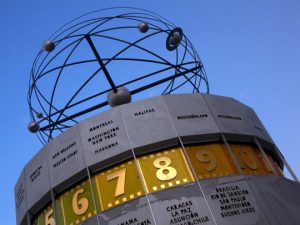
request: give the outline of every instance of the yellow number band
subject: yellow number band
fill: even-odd
[[[211,143],[201,145],[185,146],[186,156],[180,147],[172,148],[137,157],[137,161],[130,160],[101,171],[92,176],[92,188],[88,180],[84,180],[70,188],[58,196],[55,203],[57,216],[57,224],[66,225],[73,225],[78,224],[98,213],[145,195],[145,193],[151,193],[182,185],[199,180],[217,177],[239,175],[238,168],[225,145],[221,143]],[[283,176],[281,169],[272,156],[266,153],[268,159],[267,161],[257,147],[246,144],[230,144],[241,169],[244,174],[249,175],[263,175],[275,174],[271,167],[275,169],[277,175]],[[51,204],[35,217],[34,225],[56,225],[54,218],[54,212]],[[94,206],[93,200],[93,196],[95,197],[96,206]],[[196,177],[193,176],[192,169]]]

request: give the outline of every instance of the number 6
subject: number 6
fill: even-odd
[[[84,193],[85,190],[81,188],[82,189],[77,190],[74,194],[72,200],[72,205],[74,213],[79,216],[84,214],[88,209],[89,203],[87,198],[82,198],[78,200],[78,195]]]
[[[53,217],[52,218],[53,213],[53,209],[51,207],[45,214],[45,225],[55,225],[55,221]]]

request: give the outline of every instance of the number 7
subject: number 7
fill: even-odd
[[[118,178],[117,183],[115,194],[114,198],[115,197],[119,196],[125,193],[124,188],[125,190],[125,180],[126,168],[124,168],[124,169],[116,171],[116,172],[110,174],[106,176],[107,181],[110,181],[114,179]]]

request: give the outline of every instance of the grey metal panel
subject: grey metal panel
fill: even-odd
[[[261,121],[255,112],[252,108],[249,108],[248,115],[247,113],[249,120],[250,120],[252,125],[251,127],[254,131],[255,136],[256,136],[268,142],[273,144],[274,143],[271,137],[268,133]]]
[[[202,95],[215,118],[217,123],[218,123],[222,132],[225,133],[239,134],[254,135],[253,130],[249,126],[249,120],[245,115],[248,109],[248,107],[240,103],[232,98],[206,94]]]
[[[24,169],[21,173],[17,182],[14,189],[15,200],[16,218],[16,224],[18,225],[23,224],[27,224],[23,222],[26,221],[27,204],[26,201],[26,189],[25,176],[25,172]]]
[[[150,212],[150,210],[146,197],[143,197],[127,202],[126,203],[108,210],[99,214],[98,219],[99,217],[99,223],[102,225],[118,225],[133,224],[137,225],[138,224],[142,225],[155,224],[153,220],[153,218]]]
[[[179,94],[175,95],[167,95],[163,96],[165,102],[179,134],[182,138],[183,142],[189,142],[195,140],[201,141],[202,139],[209,140],[216,139],[220,131],[205,102],[201,94]]]
[[[124,124],[120,113],[119,108],[113,108],[80,123],[79,124],[79,128],[83,147],[88,166],[93,166],[98,169],[102,166],[108,166],[126,158],[130,157],[132,154],[128,138]]]
[[[161,148],[169,146],[176,143],[177,145],[177,133],[172,122],[162,97],[161,96],[152,98],[127,104],[120,106],[120,108],[124,121],[126,128],[127,128],[131,143],[137,154],[138,153],[144,151],[145,149],[150,150],[152,146],[150,145],[154,143]]]
[[[201,192],[199,186],[195,183],[191,183],[191,184],[180,186],[162,191],[155,193],[149,194],[150,203],[154,214],[155,220],[159,225],[173,224],[215,224],[209,211],[209,209]]]
[[[97,218],[98,217],[94,216],[90,218],[79,224],[82,225],[98,225]]]
[[[271,176],[266,176],[262,177],[256,176],[252,176],[248,178],[251,185],[256,194],[257,198],[265,213],[268,219],[272,225],[283,224],[296,225],[300,224],[300,184],[286,179],[281,177]]]
[[[80,137],[78,128],[77,124],[71,128],[60,135],[48,143],[45,147],[45,149],[48,155],[48,162],[50,179],[50,183],[53,188],[57,191],[77,181],[77,179],[81,178],[83,173],[81,172],[86,172],[86,163],[83,151]]]
[[[26,179],[27,200],[27,204],[29,211],[31,208],[31,213],[34,213],[42,207],[43,207],[45,202],[51,201],[50,186],[50,180],[48,171],[47,154],[45,149],[41,149],[30,161],[25,167]],[[32,208],[36,203],[40,203],[33,208]]]
[[[237,177],[226,177],[214,179],[202,180],[201,185],[206,196],[217,223],[218,224],[227,225],[231,225],[233,224],[238,225],[269,224],[263,213],[262,209],[258,206],[255,195],[250,188],[246,180],[241,176]]]

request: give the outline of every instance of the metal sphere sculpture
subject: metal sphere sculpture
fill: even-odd
[[[131,101],[131,96],[130,92],[127,88],[123,87],[118,87],[116,91],[113,90],[109,92],[107,98],[108,104],[112,107],[113,107],[124,104],[132,102]]]
[[[32,67],[29,86],[28,97],[31,119],[28,128],[32,133],[37,133],[41,142],[45,143],[86,117],[90,113],[104,109],[110,105],[112,107],[130,102],[132,97],[134,100],[159,94],[209,92],[208,80],[200,58],[192,44],[184,34],[183,30],[164,18],[152,12],[135,8],[125,8],[121,7],[100,10],[84,15],[73,20],[62,27],[44,43],[35,60]]]
[[[43,46],[45,51],[50,52],[54,50],[55,48],[55,44],[50,40],[48,40],[44,42]]]
[[[147,23],[143,22],[144,23],[139,24],[139,29],[141,33],[146,33],[149,29],[149,25]]]

